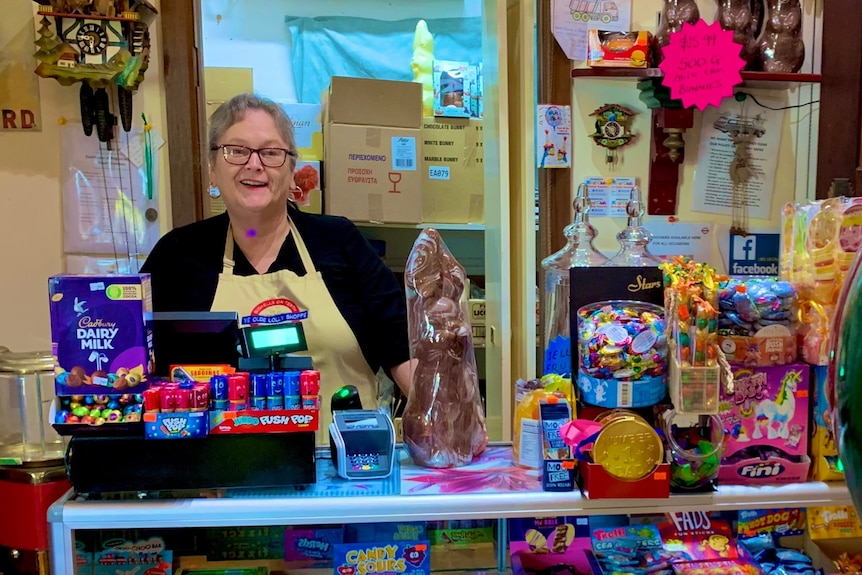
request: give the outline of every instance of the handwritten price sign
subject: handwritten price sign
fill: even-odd
[[[739,55],[742,47],[733,41],[733,32],[722,30],[718,22],[709,26],[703,19],[693,25],[685,23],[680,31],[671,34],[669,44],[663,48],[664,59],[659,66],[664,75],[664,85],[670,89],[672,98],[681,100],[686,108],[694,106],[702,111],[709,105],[719,107],[723,98],[733,96],[733,88],[742,82],[740,72],[746,63]]]

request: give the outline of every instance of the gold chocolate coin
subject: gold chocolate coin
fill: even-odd
[[[604,427],[611,422],[620,419],[635,419],[647,423],[643,417],[637,413],[632,411],[617,408],[602,413],[594,420]]]
[[[632,417],[616,418],[604,425],[593,446],[592,453],[593,461],[603,467],[608,474],[621,480],[637,481],[651,474],[664,458],[664,451],[661,439],[654,429],[645,421]]]

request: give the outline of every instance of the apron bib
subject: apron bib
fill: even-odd
[[[330,399],[335,390],[348,383],[357,387],[364,409],[377,408],[377,379],[365,360],[355,335],[337,308],[303,241],[289,217],[292,235],[307,275],[300,276],[286,269],[266,274],[246,276],[234,276],[234,241],[230,225],[227,234],[223,263],[211,311],[229,311],[239,313],[240,328],[254,322],[249,319],[255,316],[284,316],[282,321],[301,320],[309,350],[295,355],[311,355],[314,369],[320,372],[320,425],[317,435],[317,444],[329,444],[328,427],[331,422]]]

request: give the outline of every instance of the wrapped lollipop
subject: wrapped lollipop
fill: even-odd
[[[664,275],[668,338],[671,348],[670,377],[669,381],[672,401],[680,414],[714,414],[718,412],[719,385],[723,376],[728,388],[732,390],[732,375],[725,358],[718,346],[718,293],[720,282],[726,278],[718,276],[712,267],[685,258],[677,257],[660,265]]]

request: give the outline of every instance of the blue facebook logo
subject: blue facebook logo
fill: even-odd
[[[760,233],[743,235],[730,234],[730,246],[729,271],[731,275],[778,275],[779,247],[779,234],[771,233]]]
[[[733,237],[734,243],[732,257],[735,260],[751,261],[756,259],[756,237],[752,236],[740,236],[736,235],[731,237]]]

